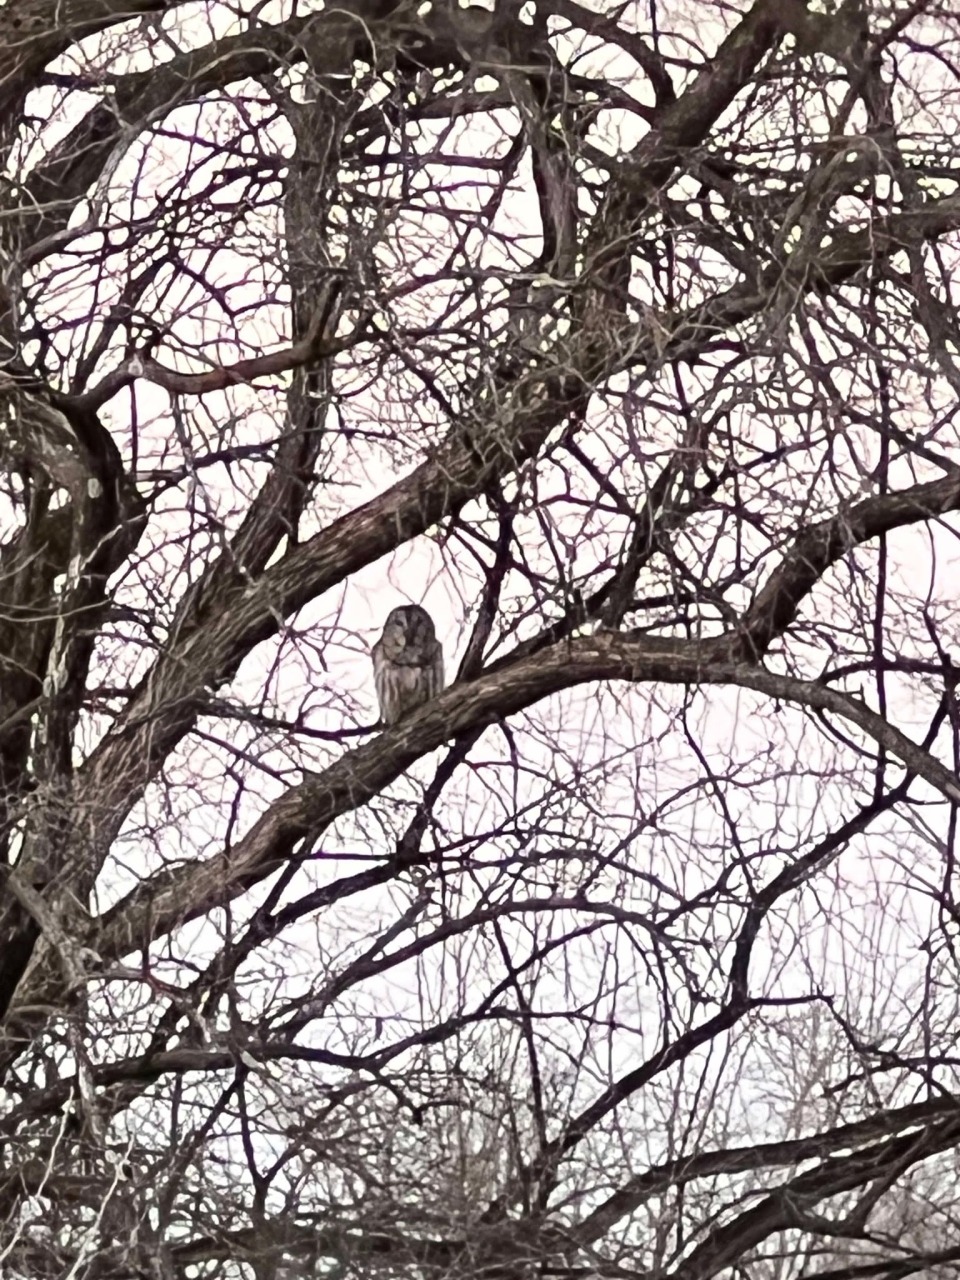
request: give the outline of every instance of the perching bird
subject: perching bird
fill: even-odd
[[[382,720],[388,726],[396,723],[406,714],[440,692],[444,681],[442,648],[437,639],[433,621],[425,609],[417,605],[406,605],[393,609],[387,617],[382,634],[371,650],[375,684]]]

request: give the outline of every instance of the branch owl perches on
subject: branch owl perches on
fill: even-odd
[[[387,617],[382,634],[371,650],[374,672],[374,681],[383,723],[388,726],[394,725],[406,714],[438,694],[443,688],[444,679],[442,647],[437,639],[433,620],[424,608],[417,605],[406,605],[393,609]]]

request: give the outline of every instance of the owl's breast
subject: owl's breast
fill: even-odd
[[[422,667],[430,661],[430,656],[427,650],[422,646],[407,646],[390,659],[398,665],[406,667]]]

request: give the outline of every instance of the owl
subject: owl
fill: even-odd
[[[444,681],[442,648],[437,639],[433,621],[425,609],[417,605],[406,605],[393,609],[387,617],[382,634],[371,650],[375,684],[382,720],[388,726],[395,724],[406,714],[440,692]]]

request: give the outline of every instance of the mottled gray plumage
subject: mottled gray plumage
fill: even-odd
[[[436,637],[434,623],[426,610],[416,604],[394,608],[387,617],[381,636],[371,649],[375,684],[382,720],[387,725],[393,725],[409,712],[441,692],[444,680],[442,648]]]

